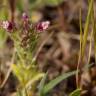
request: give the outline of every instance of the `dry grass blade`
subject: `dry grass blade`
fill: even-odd
[[[10,63],[10,66],[7,73],[5,78],[3,82],[0,87],[1,88],[3,88],[7,81],[9,77],[11,72],[12,72],[11,64],[15,63],[14,62],[15,56],[15,50],[14,50],[12,59]]]

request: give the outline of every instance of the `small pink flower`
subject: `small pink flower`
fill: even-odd
[[[2,27],[5,29],[7,29],[9,25],[9,22],[7,21],[3,21],[2,23]]]
[[[47,29],[49,26],[50,22],[48,21],[45,21],[41,22],[36,25],[36,29],[39,31],[43,31]]]
[[[23,20],[28,20],[28,15],[24,12],[22,15]]]
[[[46,30],[49,26],[50,22],[48,21],[44,21],[46,22],[42,22],[43,29]]]
[[[2,23],[2,27],[7,30],[10,31],[13,29],[13,24],[11,22],[7,21],[3,21]]]

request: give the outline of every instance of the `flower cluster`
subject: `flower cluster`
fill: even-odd
[[[48,21],[43,21],[38,23],[37,23],[34,28],[35,29],[39,32],[42,32],[46,30],[46,28],[47,30],[50,24],[50,22]],[[3,21],[1,25],[3,29],[7,30],[8,31],[12,31],[14,29],[15,25],[11,22],[6,20],[7,21]],[[22,20],[23,20],[25,24],[28,24],[29,18],[27,14],[25,13],[23,13],[22,16]],[[32,24],[31,23],[31,25],[32,25]]]

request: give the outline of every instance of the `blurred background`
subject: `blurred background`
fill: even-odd
[[[88,0],[0,0],[0,21],[7,20],[11,21],[16,23],[16,22],[20,23],[21,21],[21,17],[23,12],[26,12],[30,18],[30,19],[33,23],[33,24],[37,23],[41,21],[50,21],[50,26],[47,32],[42,33],[40,37],[40,42],[39,40],[38,45],[43,44],[37,59],[38,65],[37,65],[40,71],[44,72],[49,71],[48,77],[48,81],[49,81],[56,77],[65,72],[70,72],[68,71],[76,70],[78,62],[78,55],[80,47],[80,28],[79,17],[80,9],[81,7],[82,14],[82,18],[81,20],[83,25],[82,30],[84,30],[84,26],[87,14],[88,8]],[[13,42],[6,33],[5,31],[0,28],[0,83],[1,85],[7,73],[9,68],[13,50]],[[85,94],[82,96],[96,96],[96,65],[93,65],[91,69],[90,68],[91,72],[90,75],[88,72],[84,72],[81,77],[82,79],[82,83],[81,81],[84,90],[86,90]],[[76,83],[75,76],[73,76],[66,80],[62,81],[59,85],[50,92],[49,96],[68,96],[69,93],[76,89]],[[13,96],[16,91],[17,83],[18,83],[14,75],[11,73],[3,89],[0,89],[0,96]],[[81,67],[88,62],[87,61],[89,49],[89,39],[86,48],[84,59],[83,63],[80,65]],[[91,53],[90,64],[95,62],[94,54],[94,50],[93,49]],[[89,31],[90,33],[91,27],[91,23],[90,26]],[[95,1],[94,4],[95,6]],[[95,16],[96,18],[96,13]]]

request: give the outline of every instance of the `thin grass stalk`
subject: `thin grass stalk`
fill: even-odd
[[[79,67],[80,67],[80,61],[81,61],[81,52],[82,52],[82,38],[83,38],[83,32],[82,32],[82,10],[80,5],[80,13],[79,14],[81,15],[79,16],[79,23],[80,23],[80,51],[79,51],[79,59],[78,58],[77,73],[76,73],[76,85],[77,85],[77,88],[79,87],[79,74],[78,75]],[[81,2],[82,3],[82,2]],[[82,4],[81,5],[82,5]]]
[[[94,48],[95,60],[95,65],[96,63],[96,32],[95,30],[94,33]],[[96,23],[95,25],[95,29],[96,31]]]
[[[83,38],[82,49],[82,56],[81,54],[83,60],[84,54],[84,53],[87,41],[88,33],[89,26],[90,20],[92,14],[91,11],[92,13],[93,1],[95,0],[90,0],[88,11],[88,13],[85,25]]]
[[[91,63],[90,62],[91,53],[92,47],[92,39],[94,31],[92,28],[91,37],[90,35],[90,40],[89,49],[88,60],[87,64]]]
[[[94,49],[95,61],[95,65],[96,63],[96,27],[94,14],[94,5],[92,8],[93,13],[92,11],[92,20],[93,32],[94,44]],[[94,4],[94,3],[93,2],[93,4]]]
[[[85,46],[86,47],[87,39],[88,38],[88,29],[89,29],[89,25],[91,20],[90,19],[92,15],[93,10],[92,12],[93,2],[94,0],[87,1],[89,2],[88,15],[87,15],[86,23],[85,23],[85,28],[84,28],[84,36],[82,31],[82,22],[81,22],[81,17],[83,17],[81,16],[81,12],[80,12],[80,52],[79,52],[79,60],[78,59],[77,72],[80,68],[79,67],[80,67],[80,64],[82,64],[83,61],[83,57],[84,57]],[[77,83],[77,87],[80,87],[80,80],[79,80],[79,77],[80,77],[79,74],[76,74],[76,83]],[[81,11],[81,10],[80,10]]]
[[[92,37],[94,37],[95,28],[95,24],[94,11],[94,1],[93,3],[91,15],[92,26],[92,30],[90,39],[89,52],[88,63],[89,65],[91,55],[92,43],[91,45],[92,41]]]
[[[93,35],[94,39],[94,49],[95,61],[95,65],[96,63],[96,28],[95,19],[94,21],[94,31]]]

